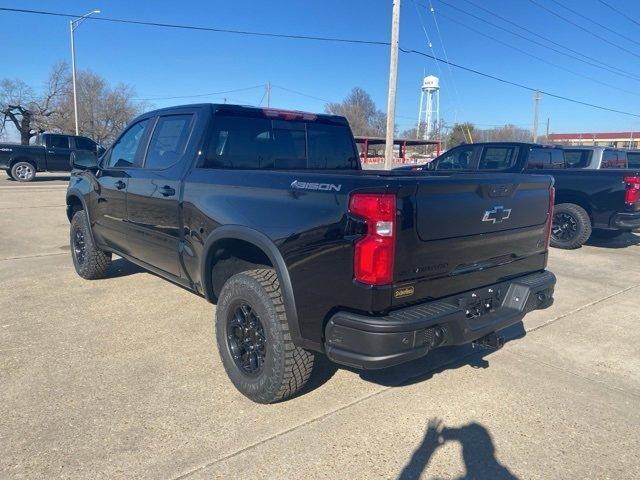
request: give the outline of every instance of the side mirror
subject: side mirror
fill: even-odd
[[[84,170],[98,170],[98,161],[97,157],[94,153],[87,151],[73,151],[70,156],[71,169]]]

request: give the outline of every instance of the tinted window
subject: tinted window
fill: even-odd
[[[89,139],[84,137],[75,137],[75,141],[76,149],[81,150],[86,150],[94,152],[96,151],[96,143]]]
[[[56,148],[69,149],[69,139],[67,136],[59,135],[52,135],[48,137],[48,143],[50,148]]]
[[[483,150],[482,156],[479,163],[479,169],[489,169],[491,170],[506,169],[512,166],[515,161],[519,148],[514,146],[515,147],[485,147]]]
[[[640,152],[627,152],[628,164],[628,168],[640,168]]]
[[[153,133],[149,146],[144,166],[151,169],[164,169],[176,163],[181,157],[184,152],[190,132],[190,128],[192,115],[177,115],[163,116],[159,118]]]
[[[438,170],[463,169],[470,169],[473,157],[474,147],[462,147],[460,148],[456,148],[446,153],[435,162],[435,169]]]
[[[593,154],[593,150],[576,150],[572,149],[570,150],[565,150],[564,155],[567,168],[586,168],[590,163]]]
[[[136,155],[149,120],[145,119],[131,126],[118,140],[114,145],[108,157],[107,162],[107,167],[123,168],[130,167],[135,163]]]
[[[262,169],[357,169],[357,158],[350,131],[347,126],[318,124],[299,121],[272,120],[264,118],[217,116],[206,159],[203,167],[208,168]]]
[[[528,161],[527,162],[527,169],[556,169],[565,167],[565,161],[562,150],[553,148],[531,148]]]
[[[605,149],[603,153],[601,168],[626,168],[627,164],[626,156],[625,152],[617,150]]]

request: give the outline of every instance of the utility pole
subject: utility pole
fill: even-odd
[[[533,114],[534,116],[533,121],[532,140],[536,144],[538,135],[537,136],[538,131],[539,115],[539,103],[541,98],[539,90],[535,90],[533,96]]]
[[[550,122],[550,119],[548,116],[546,124],[546,135],[545,142],[548,143],[549,143]]]
[[[390,66],[388,92],[386,133],[385,164],[385,169],[390,170],[393,165],[394,137],[396,93],[397,81],[398,56],[399,38],[400,8],[401,0],[393,0],[392,26],[390,52]]]
[[[267,102],[267,106],[269,109],[271,102],[271,83],[269,80],[266,85],[266,92]]]

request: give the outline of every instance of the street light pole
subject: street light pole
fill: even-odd
[[[387,112],[386,137],[385,159],[384,166],[386,170],[390,170],[393,165],[394,137],[397,76],[398,60],[399,34],[400,8],[401,0],[393,0],[392,27],[391,38],[390,67],[388,93]]]
[[[94,10],[77,19],[70,21],[70,41],[71,51],[72,73],[72,84],[73,94],[74,112],[75,130],[75,134],[79,136],[79,123],[78,114],[77,97],[76,74],[75,52],[74,33],[75,29],[88,17],[93,14],[99,14],[101,10]]]

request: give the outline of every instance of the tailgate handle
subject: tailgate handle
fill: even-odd
[[[516,186],[509,184],[500,184],[498,185],[491,185],[489,191],[489,196],[493,198],[510,196]]]

